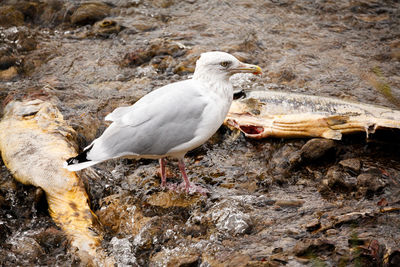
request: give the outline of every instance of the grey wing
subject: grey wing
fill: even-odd
[[[106,130],[103,135],[94,141],[92,149],[88,154],[88,158],[92,160],[104,160],[112,158],[130,155],[136,155],[140,156],[151,155],[164,155],[177,146],[190,141],[195,137],[195,133],[202,120],[203,111],[207,103],[199,92],[195,90],[180,90],[179,94],[172,92],[157,99],[152,98],[152,101],[142,101],[146,104],[141,104],[124,116],[118,121],[114,121]],[[133,119],[136,117],[140,119]]]

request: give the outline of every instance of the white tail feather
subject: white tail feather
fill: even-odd
[[[65,161],[63,167],[68,170],[71,171],[78,171],[88,167],[92,166],[101,162],[102,161],[88,161],[84,162],[75,164],[68,165],[67,161],[66,163]]]

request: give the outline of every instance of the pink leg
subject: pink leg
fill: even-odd
[[[178,163],[180,171],[181,171],[183,179],[184,179],[185,185],[185,190],[188,194],[189,191],[189,187],[190,189],[191,185],[186,173],[185,166],[183,159],[179,159]]]
[[[159,161],[160,166],[161,178],[161,187],[163,187],[163,189],[166,185],[165,167],[165,160],[164,158],[160,158]]]

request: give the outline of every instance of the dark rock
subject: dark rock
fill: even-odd
[[[282,71],[279,74],[279,82],[289,82],[295,79],[296,77],[296,76],[293,72],[293,71],[286,69]]]
[[[51,26],[56,26],[70,21],[70,17],[72,12],[68,6],[61,0],[50,0],[41,3],[38,7],[38,13],[35,19],[35,23],[39,25],[53,27]]]
[[[307,230],[307,231],[311,232],[316,230],[320,228],[321,228],[321,224],[319,220],[317,219],[315,219],[313,220],[305,225],[305,226]]]
[[[163,250],[154,255],[150,260],[150,266],[174,266],[181,267],[200,266],[201,261],[200,260],[200,254],[197,250],[190,248],[183,247],[179,249],[174,249],[174,252],[167,250]]]
[[[73,14],[72,14],[70,19],[72,24],[84,25],[88,24],[92,24],[104,18],[110,14],[110,7],[106,4],[98,2],[99,3],[84,3],[79,7],[77,8]]]
[[[12,6],[7,5],[5,6],[1,6],[0,9],[0,26],[6,27],[17,26],[22,26],[24,23],[24,17],[23,13],[17,10]]]
[[[30,237],[22,236],[23,237],[16,238],[11,240],[12,246],[12,251],[17,254],[24,255],[24,257],[31,258],[33,259],[38,257],[44,254],[44,252],[40,245],[34,239]]]
[[[378,175],[374,173],[361,173],[357,178],[357,184],[359,192],[360,192],[364,195],[370,196],[377,192],[378,192],[383,189],[385,185],[386,185],[384,181],[382,181]]]
[[[350,158],[350,159],[341,160],[339,163],[342,167],[351,171],[356,172],[356,173],[360,171],[361,165],[361,163],[359,159],[354,158]]]
[[[17,60],[18,59],[14,56],[0,55],[0,70],[4,70],[7,69],[12,66],[16,64]]]
[[[296,256],[303,257],[314,257],[317,255],[325,254],[329,254],[335,249],[335,245],[329,241],[327,240],[322,239],[318,239],[316,240],[303,240],[297,243],[294,248],[293,251],[294,252]]]
[[[122,30],[122,26],[120,24],[113,20],[108,19],[104,19],[104,20],[96,22],[93,26],[92,33],[96,36],[104,37],[108,37],[113,34],[117,34]]]
[[[0,81],[9,81],[16,77],[18,75],[18,71],[16,67],[14,66],[11,67],[5,70],[0,71]]]
[[[389,267],[395,267],[400,266],[400,250],[395,250],[397,251],[392,252],[389,257],[388,266]]]
[[[327,139],[317,138],[315,138],[310,140],[304,145],[303,146],[300,151],[301,157],[304,161],[309,161],[316,160],[322,157],[328,153],[329,151],[335,147],[335,143],[333,140]]]
[[[57,248],[61,250],[65,250],[67,244],[67,240],[66,236],[64,232],[54,227],[50,227],[36,235],[34,238],[38,243],[42,247],[47,251],[53,250]]]
[[[11,232],[10,228],[5,224],[6,223],[0,222],[0,242],[2,242],[3,243],[8,237],[11,233]]]
[[[183,232],[184,234],[195,238],[206,235],[207,231],[207,227],[204,225],[188,225],[184,227]]]
[[[342,171],[342,169],[338,166],[336,165],[329,168],[326,175],[326,179],[329,187],[334,191],[344,193],[348,192],[355,191],[357,184],[357,179]]]
[[[186,49],[178,43],[166,40],[158,39],[154,39],[150,44],[150,46],[145,49],[139,49],[135,51],[127,53],[121,63],[122,67],[126,67],[139,66],[145,63],[152,61],[153,66],[161,71],[170,70],[175,72],[175,68],[176,64],[174,58],[182,56],[186,53]]]

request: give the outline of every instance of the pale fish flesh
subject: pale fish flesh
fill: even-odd
[[[102,238],[101,227],[96,216],[91,210],[88,204],[88,197],[83,184],[76,174],[63,168],[63,164],[65,160],[77,154],[75,147],[75,131],[63,121],[63,116],[52,103],[36,99],[22,102],[16,101],[11,102],[4,108],[4,115],[0,123],[0,148],[3,161],[16,180],[22,183],[36,186],[41,188],[45,191],[49,207],[49,212],[54,221],[65,231],[73,246],[77,247],[79,255],[85,253],[96,262],[99,255],[98,251]]]
[[[342,100],[335,98],[314,96],[301,94],[269,91],[252,91],[247,94],[246,98],[233,101],[233,102],[224,123],[228,126],[238,129],[244,133],[246,137],[254,138],[258,139],[268,137],[292,138],[299,137],[320,137],[329,139],[340,140],[343,134],[358,132],[366,132],[367,136],[372,133],[381,128],[389,128],[400,129],[400,111],[374,105],[365,104]]]

